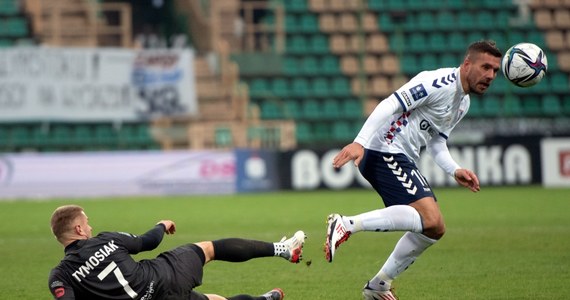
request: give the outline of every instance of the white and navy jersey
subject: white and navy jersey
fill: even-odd
[[[397,101],[401,107],[387,122],[379,125],[379,129],[375,131],[372,137],[359,137],[354,141],[364,141],[365,147],[377,151],[393,153],[403,153],[417,163],[420,151],[434,135],[439,135],[447,139],[453,129],[467,112],[470,104],[469,95],[465,94],[461,85],[459,68],[442,68],[435,70],[421,72],[383,101]]]

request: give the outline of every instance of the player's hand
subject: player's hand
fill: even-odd
[[[347,145],[334,157],[333,162],[333,168],[340,168],[349,161],[353,160],[355,165],[357,168],[364,155],[364,150],[363,146],[355,142]]]
[[[174,221],[168,220],[162,220],[157,223],[158,224],[162,224],[165,226],[165,230],[166,234],[174,234],[176,230]]]
[[[455,172],[454,177],[457,182],[462,186],[463,186],[471,190],[471,191],[476,192],[480,190],[480,187],[478,178],[474,172],[470,170],[466,169],[457,169]]]

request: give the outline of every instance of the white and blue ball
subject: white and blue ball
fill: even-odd
[[[519,43],[508,49],[502,59],[502,67],[503,73],[508,80],[519,87],[530,87],[540,82],[545,75],[548,67],[547,58],[542,49],[536,45],[531,43]]]

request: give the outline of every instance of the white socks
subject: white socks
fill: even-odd
[[[368,212],[351,217],[343,216],[343,222],[347,229],[353,233],[360,231],[379,231],[383,232],[390,231],[409,231],[421,233],[423,229],[421,218],[415,208],[407,205],[395,205],[389,207]]]
[[[395,278],[409,267],[422,252],[438,241],[433,239],[432,239],[420,233],[406,232],[398,242],[395,247],[392,253],[379,272],[368,283],[369,287],[376,290],[386,291],[390,289],[391,283]]]

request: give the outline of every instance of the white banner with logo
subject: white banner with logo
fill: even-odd
[[[194,53],[189,49],[141,50],[102,48],[45,48],[26,47],[0,49],[0,121],[27,121],[49,120],[64,121],[84,121],[144,120],[159,116],[170,115],[185,115],[197,113],[197,104],[193,63]]]
[[[546,138],[541,141],[542,178],[544,186],[552,187],[559,186],[559,187],[566,186],[570,186],[570,138]]]
[[[17,154],[0,156],[0,199],[27,198],[81,197],[159,195],[226,194],[236,192],[235,154],[231,151],[183,151],[163,152],[113,152],[30,154]]]

